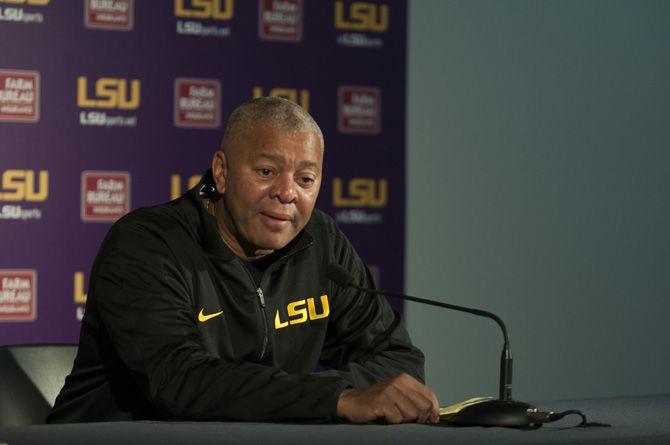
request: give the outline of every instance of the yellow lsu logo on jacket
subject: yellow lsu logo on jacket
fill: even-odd
[[[77,78],[77,105],[81,108],[117,109],[126,110],[133,110],[138,108],[140,104],[140,80],[134,78],[130,82],[130,88],[128,88],[128,80],[119,78],[109,78],[105,77],[97,79],[95,83],[95,94],[93,98],[88,98],[88,79],[84,75]]]
[[[209,19],[225,21],[231,19],[234,13],[233,0],[174,0],[174,16],[195,19]],[[222,9],[222,2],[224,6]]]
[[[19,201],[36,202],[41,202],[47,199],[49,191],[49,173],[45,170],[40,170],[39,175],[38,188],[35,187],[35,172],[31,170],[12,170],[3,171],[0,191],[0,201],[13,202]]]
[[[282,322],[279,308],[276,312],[275,319],[275,329],[277,330],[292,325],[303,323],[309,320],[316,320],[328,317],[330,310],[327,294],[320,297],[321,308],[321,312],[317,313],[315,298],[311,297],[296,301],[290,302],[287,306],[288,319]]]
[[[352,2],[348,9],[348,19],[346,16],[344,4],[343,0],[337,0],[335,3],[335,25],[336,29],[353,31],[385,32],[388,28],[389,24],[389,9],[388,5],[379,5],[369,2]]]

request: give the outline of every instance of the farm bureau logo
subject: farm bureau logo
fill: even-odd
[[[18,220],[41,219],[43,211],[39,208],[25,208],[18,203],[24,202],[29,203],[45,202],[49,194],[49,172],[46,170],[40,170],[36,178],[36,172],[32,170],[25,170],[9,169],[2,173],[0,184],[0,203],[13,203],[11,204],[3,204],[0,208],[0,220]]]
[[[334,207],[348,209],[335,211],[335,219],[338,223],[345,224],[378,224],[383,222],[383,214],[375,209],[384,209],[388,203],[388,183],[387,179],[364,178],[353,178],[348,180],[344,180],[340,178],[334,178],[332,185],[332,202]]]
[[[31,123],[39,121],[40,85],[40,75],[38,71],[32,71],[0,69],[0,121],[19,122],[29,122]]]
[[[175,80],[174,97],[174,124],[178,127],[205,128],[218,128],[220,124],[221,108],[220,104],[221,90],[220,81],[213,79],[176,78]]]
[[[95,29],[125,31],[133,30],[134,0],[85,0],[84,5],[85,9],[84,14],[84,27],[91,29]]]
[[[80,75],[77,80],[77,104],[80,109],[107,110],[117,110],[125,112],[139,109],[141,96],[141,82],[137,79],[130,80],[119,78],[103,77],[94,81],[92,91],[89,85],[89,78]],[[137,123],[137,115],[109,115],[103,111],[80,111],[79,116],[80,125],[85,126],[120,127],[135,127]]]
[[[265,40],[289,41],[297,42],[302,40],[302,28],[303,12],[302,0],[259,0],[259,7],[258,30],[259,38]]]
[[[83,317],[86,303],[87,299],[87,295],[85,292],[85,277],[84,272],[79,271],[74,273],[73,286],[73,300],[76,305],[75,314],[77,321],[81,321]]]
[[[377,88],[372,87],[350,86],[343,86],[338,89],[338,130],[343,133],[374,134],[380,133],[381,128],[381,91]]]
[[[271,88],[265,96],[262,86],[255,86],[252,91],[253,98],[263,97],[264,96],[281,97],[293,101],[302,107],[305,111],[309,112],[310,92],[308,89],[301,89],[278,87]]]
[[[189,190],[194,187],[198,184],[201,178],[200,174],[191,175],[188,179],[186,188],[184,189],[182,186],[182,177],[177,174],[172,174],[170,180],[170,199],[174,200],[179,197],[187,190]]]
[[[81,179],[81,219],[85,222],[113,222],[128,212],[130,208],[130,174],[126,172],[90,171],[83,171]]]
[[[379,4],[371,2],[336,0],[334,3],[334,25],[336,30],[347,31],[355,31],[353,32],[345,32],[338,34],[336,40],[339,45],[351,47],[374,48],[380,48],[384,46],[384,41],[378,34],[387,32],[389,25],[389,6],[385,4]]]
[[[37,306],[37,272],[33,269],[0,269],[0,321],[34,321],[36,318]]]
[[[206,37],[227,37],[231,35],[231,26],[220,26],[220,22],[228,22],[234,17],[234,0],[174,0],[174,16],[180,18],[176,23],[176,34]]]
[[[276,331],[291,325],[304,323],[308,321],[322,319],[328,317],[330,310],[327,294],[320,297],[321,308],[321,312],[317,314],[317,308],[315,298],[311,297],[296,301],[291,302],[287,304],[286,311],[288,318],[283,321],[279,309],[277,309],[274,322]]]
[[[46,6],[50,0],[0,0],[0,22],[15,22],[27,24],[40,24],[44,22],[44,15],[40,12],[31,12],[31,9],[26,9],[20,6],[23,5],[30,7],[39,7]],[[11,4],[11,7],[3,7],[2,4]]]

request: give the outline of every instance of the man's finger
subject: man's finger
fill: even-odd
[[[431,421],[435,422],[439,420],[439,403],[437,398],[433,392],[426,386],[405,372],[394,379],[394,386],[411,398],[420,411],[427,413],[425,417],[431,419]],[[421,420],[421,415],[418,420],[424,422],[425,419]],[[424,405],[428,402],[429,406]]]
[[[404,419],[403,414],[399,408],[396,404],[387,404],[384,408],[384,418],[387,423],[396,424],[403,423]]]
[[[392,400],[401,414],[402,414],[403,422],[411,422],[416,421],[424,414],[413,398],[405,391],[401,390],[394,390]]]
[[[424,389],[427,391],[416,392],[417,397],[421,397],[424,402],[429,405],[424,408],[428,414],[426,418],[431,420],[431,422],[435,423],[439,421],[439,403],[437,398],[433,392],[428,388],[424,386]]]
[[[411,404],[413,410],[416,414],[407,419],[409,421],[416,421],[423,424],[433,413],[431,400],[426,397],[421,393],[412,389],[405,389],[402,393],[408,405]],[[401,409],[404,414],[411,414],[412,412],[406,409]]]

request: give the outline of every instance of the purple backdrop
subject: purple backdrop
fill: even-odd
[[[402,292],[404,271],[406,0],[356,2],[345,0],[237,0],[113,1],[0,0],[0,344],[77,341],[90,268],[100,243],[114,220],[130,209],[166,201],[188,188],[190,178],[207,170],[228,113],[240,102],[258,95],[286,96],[307,108],[321,126],[326,140],[325,176],[317,206],[335,217],[371,268],[382,288]]]

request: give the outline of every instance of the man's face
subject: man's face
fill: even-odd
[[[322,172],[323,148],[320,138],[312,131],[291,132],[273,125],[262,125],[251,129],[240,129],[226,150],[224,166],[220,176],[223,180],[224,187],[222,200],[225,211],[223,217],[218,219],[223,240],[241,257],[256,257],[284,247],[301,231],[311,216],[320,188]],[[219,151],[214,160],[216,178],[216,158],[222,155]]]

